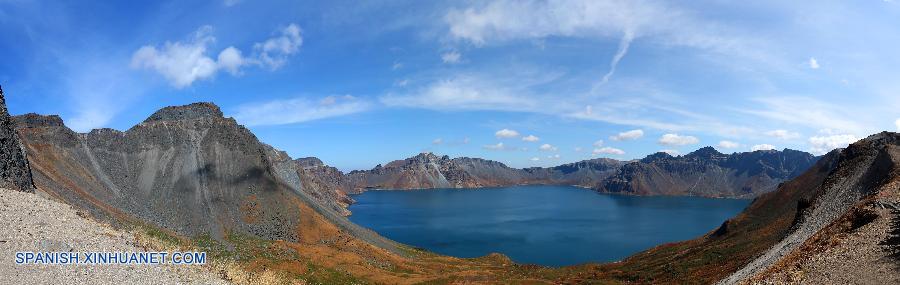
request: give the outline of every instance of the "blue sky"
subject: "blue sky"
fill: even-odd
[[[81,132],[103,127],[125,130],[164,106],[211,100],[266,142],[297,157],[315,156],[344,170],[360,169],[423,152],[494,159],[515,167],[548,166],[596,157],[633,159],[661,150],[682,154],[709,144],[724,152],[792,148],[819,154],[879,131],[900,129],[900,3],[893,1],[612,1],[596,0],[548,1],[364,1],[229,1],[75,2],[0,0],[0,77],[11,113],[60,114],[70,127]]]

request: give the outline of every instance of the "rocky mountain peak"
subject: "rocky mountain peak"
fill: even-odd
[[[319,158],[313,157],[306,157],[302,158],[298,158],[294,160],[299,166],[304,167],[315,167],[324,166],[324,164]]]
[[[171,106],[160,109],[143,122],[164,121],[191,120],[205,118],[221,118],[225,116],[217,105],[209,102],[200,102],[179,106]]]
[[[29,113],[23,115],[13,116],[12,120],[16,127],[17,128],[28,128],[51,127],[63,127],[64,123],[62,119],[57,115],[42,115],[34,113]]]
[[[709,159],[726,156],[721,153],[714,148],[710,146],[706,146],[688,154],[684,157],[692,158]]]
[[[640,162],[647,163],[651,163],[663,160],[674,158],[674,157],[669,154],[665,152],[656,152],[658,153],[651,154],[640,160]]]
[[[865,142],[880,146],[886,146],[891,145],[896,146],[900,146],[900,133],[884,131],[884,132],[879,133],[871,135],[862,140],[862,142]]]

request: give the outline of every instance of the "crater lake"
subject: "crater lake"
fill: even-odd
[[[747,206],[751,200],[658,196],[646,197],[602,194],[586,189],[568,186],[514,186],[512,187],[468,189],[388,190],[368,191],[353,197],[357,202],[349,207],[352,212],[350,220],[395,241],[441,254],[465,258],[482,256],[494,252],[505,254],[517,262],[554,266],[572,265],[590,262],[606,262],[615,261],[660,244],[694,238],[713,230]]]

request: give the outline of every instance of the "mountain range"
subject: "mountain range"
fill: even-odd
[[[900,281],[895,269],[900,236],[897,224],[900,201],[900,133],[882,132],[820,157],[792,150],[724,154],[707,147],[677,158],[660,152],[632,162],[596,159],[546,168],[515,169],[494,161],[472,158],[451,158],[428,153],[345,174],[315,158],[294,158],[258,140],[253,134],[210,103],[197,103],[163,108],[129,130],[98,129],[87,133],[73,132],[58,116],[30,114],[8,117],[4,105],[0,114],[0,174],[4,185],[62,201],[95,219],[121,227],[138,225],[181,246],[199,248],[239,262],[249,271],[271,270],[321,283],[633,283],[801,283],[805,282],[890,284]],[[349,222],[345,206],[354,201],[346,194],[373,189],[394,189],[504,186],[523,184],[579,185],[603,192],[639,195],[687,195],[756,198],[743,212],[697,239],[660,245],[615,263],[550,268],[514,263],[500,254],[464,259],[442,256],[399,244]]]
[[[705,147],[685,155],[675,157],[662,152],[650,155],[640,160],[622,161],[606,158],[591,159],[547,168],[537,167],[521,169],[511,168],[500,162],[476,158],[439,156],[429,153],[424,153],[402,160],[398,160],[364,171],[352,171],[346,175],[354,193],[372,189],[394,189],[473,188],[536,184],[551,185],[573,185],[593,189],[605,193],[640,195],[674,195],[739,198],[751,198],[773,190],[781,183],[797,176],[814,164],[819,158],[809,153],[787,149],[782,151],[768,150],[728,154],[723,154],[710,147]]]

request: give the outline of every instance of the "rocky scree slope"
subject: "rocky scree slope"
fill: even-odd
[[[112,223],[128,220],[144,221],[182,236],[193,237],[207,234],[220,241],[233,232],[272,240],[298,241],[303,230],[301,208],[310,208],[343,230],[376,246],[396,250],[397,244],[351,223],[343,217],[332,189],[309,187],[303,182],[299,165],[285,154],[260,142],[251,132],[230,118],[225,118],[217,106],[210,103],[195,103],[188,105],[162,108],[141,123],[123,132],[111,129],[99,129],[86,133],[76,133],[65,126],[58,116],[22,115],[14,118],[20,136],[28,152],[34,154],[29,157],[38,187],[52,196]]]
[[[787,149],[782,151],[768,150],[729,154],[723,154],[710,147],[705,147],[686,155],[674,157],[662,152],[651,155],[643,159],[625,164],[613,175],[600,182],[596,189],[601,192],[640,195],[683,195],[713,197],[732,197],[743,198],[754,197],[776,189],[778,184],[800,175],[816,162],[818,158],[808,153]]]
[[[204,266],[184,266],[168,264],[155,266],[137,265],[20,265],[14,264],[13,257],[16,252],[28,251],[39,252],[98,252],[102,251],[133,252],[152,250],[139,245],[132,233],[119,231],[81,216],[77,210],[66,204],[50,200],[31,193],[23,193],[6,189],[0,189],[0,249],[0,255],[7,257],[0,261],[0,283],[5,284],[229,284]]]
[[[14,189],[19,191],[30,192],[34,192],[34,187],[30,170],[23,147],[20,142],[18,136],[14,130],[12,121],[6,107],[4,94],[0,86],[0,188]]]
[[[883,132],[868,137],[850,145],[841,152],[834,168],[823,181],[814,188],[809,199],[798,201],[798,211],[788,235],[738,271],[721,281],[720,284],[729,284],[745,281],[754,276],[767,273],[766,269],[785,269],[772,267],[776,265],[793,264],[798,267],[803,260],[822,252],[813,252],[813,250],[823,251],[840,245],[840,241],[833,230],[841,224],[840,218],[849,219],[851,226],[847,231],[851,232],[879,219],[887,219],[877,212],[872,211],[873,205],[890,205],[895,208],[900,199],[900,138],[900,133]],[[856,246],[882,244],[895,247],[881,247],[883,255],[889,255],[888,250],[897,250],[895,241],[891,244],[892,235],[882,234],[878,240],[870,240]],[[822,239],[837,239],[820,248],[811,247],[818,240],[820,244]],[[844,267],[860,269],[864,260],[853,260],[854,265]],[[897,279],[899,275],[895,266],[889,277]],[[868,218],[863,212],[869,211]],[[855,276],[862,279],[867,276]]]

